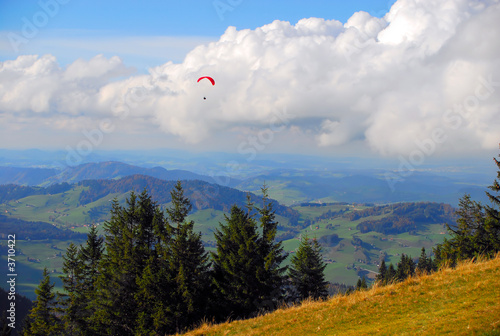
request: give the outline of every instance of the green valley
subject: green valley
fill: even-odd
[[[339,202],[331,203],[300,203],[290,208],[276,203],[278,227],[277,239],[283,241],[285,251],[291,256],[296,250],[303,235],[316,239],[321,243],[324,260],[327,264],[325,271],[327,281],[352,285],[362,276],[373,279],[383,258],[388,263],[396,263],[402,253],[417,258],[423,246],[430,252],[435,245],[442,242],[446,235],[445,224],[454,221],[453,207],[436,203],[398,203],[383,205]],[[111,200],[116,198],[122,205],[132,190],[138,192],[145,187],[152,191],[154,198],[163,209],[169,206],[168,191],[172,181],[165,181],[143,176],[135,176],[117,180],[96,180],[80,182],[49,193],[44,187],[17,193],[22,198],[3,196],[9,199],[0,204],[0,210],[3,217],[9,219],[0,222],[4,232],[35,222],[47,223],[59,233],[47,233],[45,238],[25,236],[18,236],[18,247],[23,253],[17,260],[23,268],[23,294],[33,298],[33,291],[45,266],[56,274],[61,272],[62,256],[70,242],[81,243],[91,224],[96,225],[100,233],[104,230],[102,225],[110,216]],[[214,232],[234,201],[240,206],[245,206],[246,193],[230,188],[220,187],[210,190],[213,185],[199,181],[184,181],[184,185],[194,207],[189,219],[195,221],[195,230],[201,232],[206,247],[209,251],[215,247]],[[67,229],[83,235],[72,237],[57,236]],[[257,192],[251,198],[255,205],[259,206],[260,199]],[[401,222],[398,228],[387,227],[386,222]],[[12,195],[16,193],[8,193],[4,191],[4,195]]]

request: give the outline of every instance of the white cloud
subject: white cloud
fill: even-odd
[[[255,134],[271,127],[279,111],[287,110],[290,116],[280,133],[284,146],[302,136],[307,144],[313,139],[318,147],[330,148],[362,144],[383,155],[408,154],[439,133],[444,133],[435,144],[435,153],[452,153],[495,147],[498,140],[500,96],[500,28],[496,22],[500,14],[500,2],[496,0],[475,1],[463,0],[398,0],[384,18],[376,18],[364,12],[355,13],[345,25],[337,21],[314,18],[304,19],[293,25],[287,22],[276,21],[254,30],[240,30],[230,26],[218,41],[199,46],[189,52],[182,63],[167,63],[152,69],[149,74],[130,76],[130,70],[116,57],[108,58],[97,56],[89,60],[78,60],[62,69],[52,56],[22,56],[15,60],[0,63],[0,113],[57,116],[59,125],[64,124],[62,120],[85,116],[95,119],[110,118],[132,130],[137,123],[144,130],[159,130],[178,137],[188,143],[207,145],[213,135],[225,134],[229,143],[238,141],[238,130],[244,129]],[[206,82],[196,83],[197,78],[204,75],[214,76],[216,86]]]

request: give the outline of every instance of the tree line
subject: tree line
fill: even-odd
[[[18,239],[28,239],[35,240],[52,239],[69,240],[86,239],[86,234],[75,232],[68,229],[62,229],[55,227],[55,226],[45,222],[31,222],[9,217],[0,214],[0,232],[16,232]]]
[[[186,218],[192,207],[179,181],[171,191],[171,207],[164,213],[145,190],[139,195],[132,193],[123,207],[114,199],[109,222],[105,222],[105,236],[99,236],[96,228],[92,227],[84,244],[80,246],[71,244],[65,254],[62,280],[65,293],[55,293],[47,269],[36,291],[37,298],[23,328],[23,335],[163,335],[182,331],[195,326],[204,320],[217,322],[254,316],[262,312],[273,310],[285,302],[295,302],[308,298],[327,298],[328,284],[323,277],[326,264],[322,261],[319,242],[303,237],[289,268],[282,265],[287,256],[281,243],[276,241],[277,225],[273,203],[268,199],[267,189],[263,187],[262,206],[257,207],[248,196],[246,207],[233,206],[215,233],[216,247],[207,253],[201,239],[201,233],[194,232],[194,223]]]
[[[498,169],[496,178],[486,193],[492,205],[485,205],[471,199],[470,195],[466,194],[459,200],[459,207],[455,214],[457,218],[454,224],[446,223],[447,229],[452,238],[445,239],[443,243],[436,245],[433,250],[435,258],[428,257],[424,248],[416,264],[412,258],[404,254],[396,267],[391,264],[387,266],[382,260],[376,280],[383,284],[402,281],[416,273],[431,273],[444,266],[454,267],[458,261],[481,258],[490,258],[500,252],[500,179],[500,160],[493,158]]]

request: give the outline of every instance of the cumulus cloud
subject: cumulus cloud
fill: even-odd
[[[197,47],[189,52],[182,63],[167,63],[151,69],[148,75],[135,75],[116,57],[97,56],[90,60],[78,60],[65,68],[60,68],[53,56],[21,56],[15,60],[0,63],[0,113],[57,117],[60,125],[63,119],[76,120],[83,115],[93,118],[112,118],[128,123],[129,127],[141,123],[178,137],[188,143],[198,144],[209,141],[213,135],[226,134],[229,142],[279,126],[283,138],[303,137],[305,141],[321,148],[336,148],[356,143],[384,155],[407,154],[420,147],[429,150],[431,141],[435,152],[456,152],[478,148],[493,148],[498,142],[500,95],[500,28],[496,22],[500,14],[500,0],[398,0],[384,18],[378,18],[364,12],[355,13],[345,24],[338,21],[315,18],[302,19],[294,25],[278,20],[254,30],[239,30],[230,26],[218,41]],[[208,82],[197,83],[197,77],[209,75],[216,79],[215,87]],[[279,118],[285,109],[288,118]]]

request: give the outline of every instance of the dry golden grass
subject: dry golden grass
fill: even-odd
[[[409,279],[404,282],[383,287],[375,287],[367,291],[357,292],[348,296],[338,296],[326,301],[308,301],[298,306],[279,310],[256,318],[213,325],[207,323],[184,335],[281,335],[285,336],[300,335],[438,335],[446,334],[453,335],[500,335],[500,253],[496,258],[486,261],[473,262],[469,261],[459,265],[454,269],[444,269],[431,275],[422,275]]]

